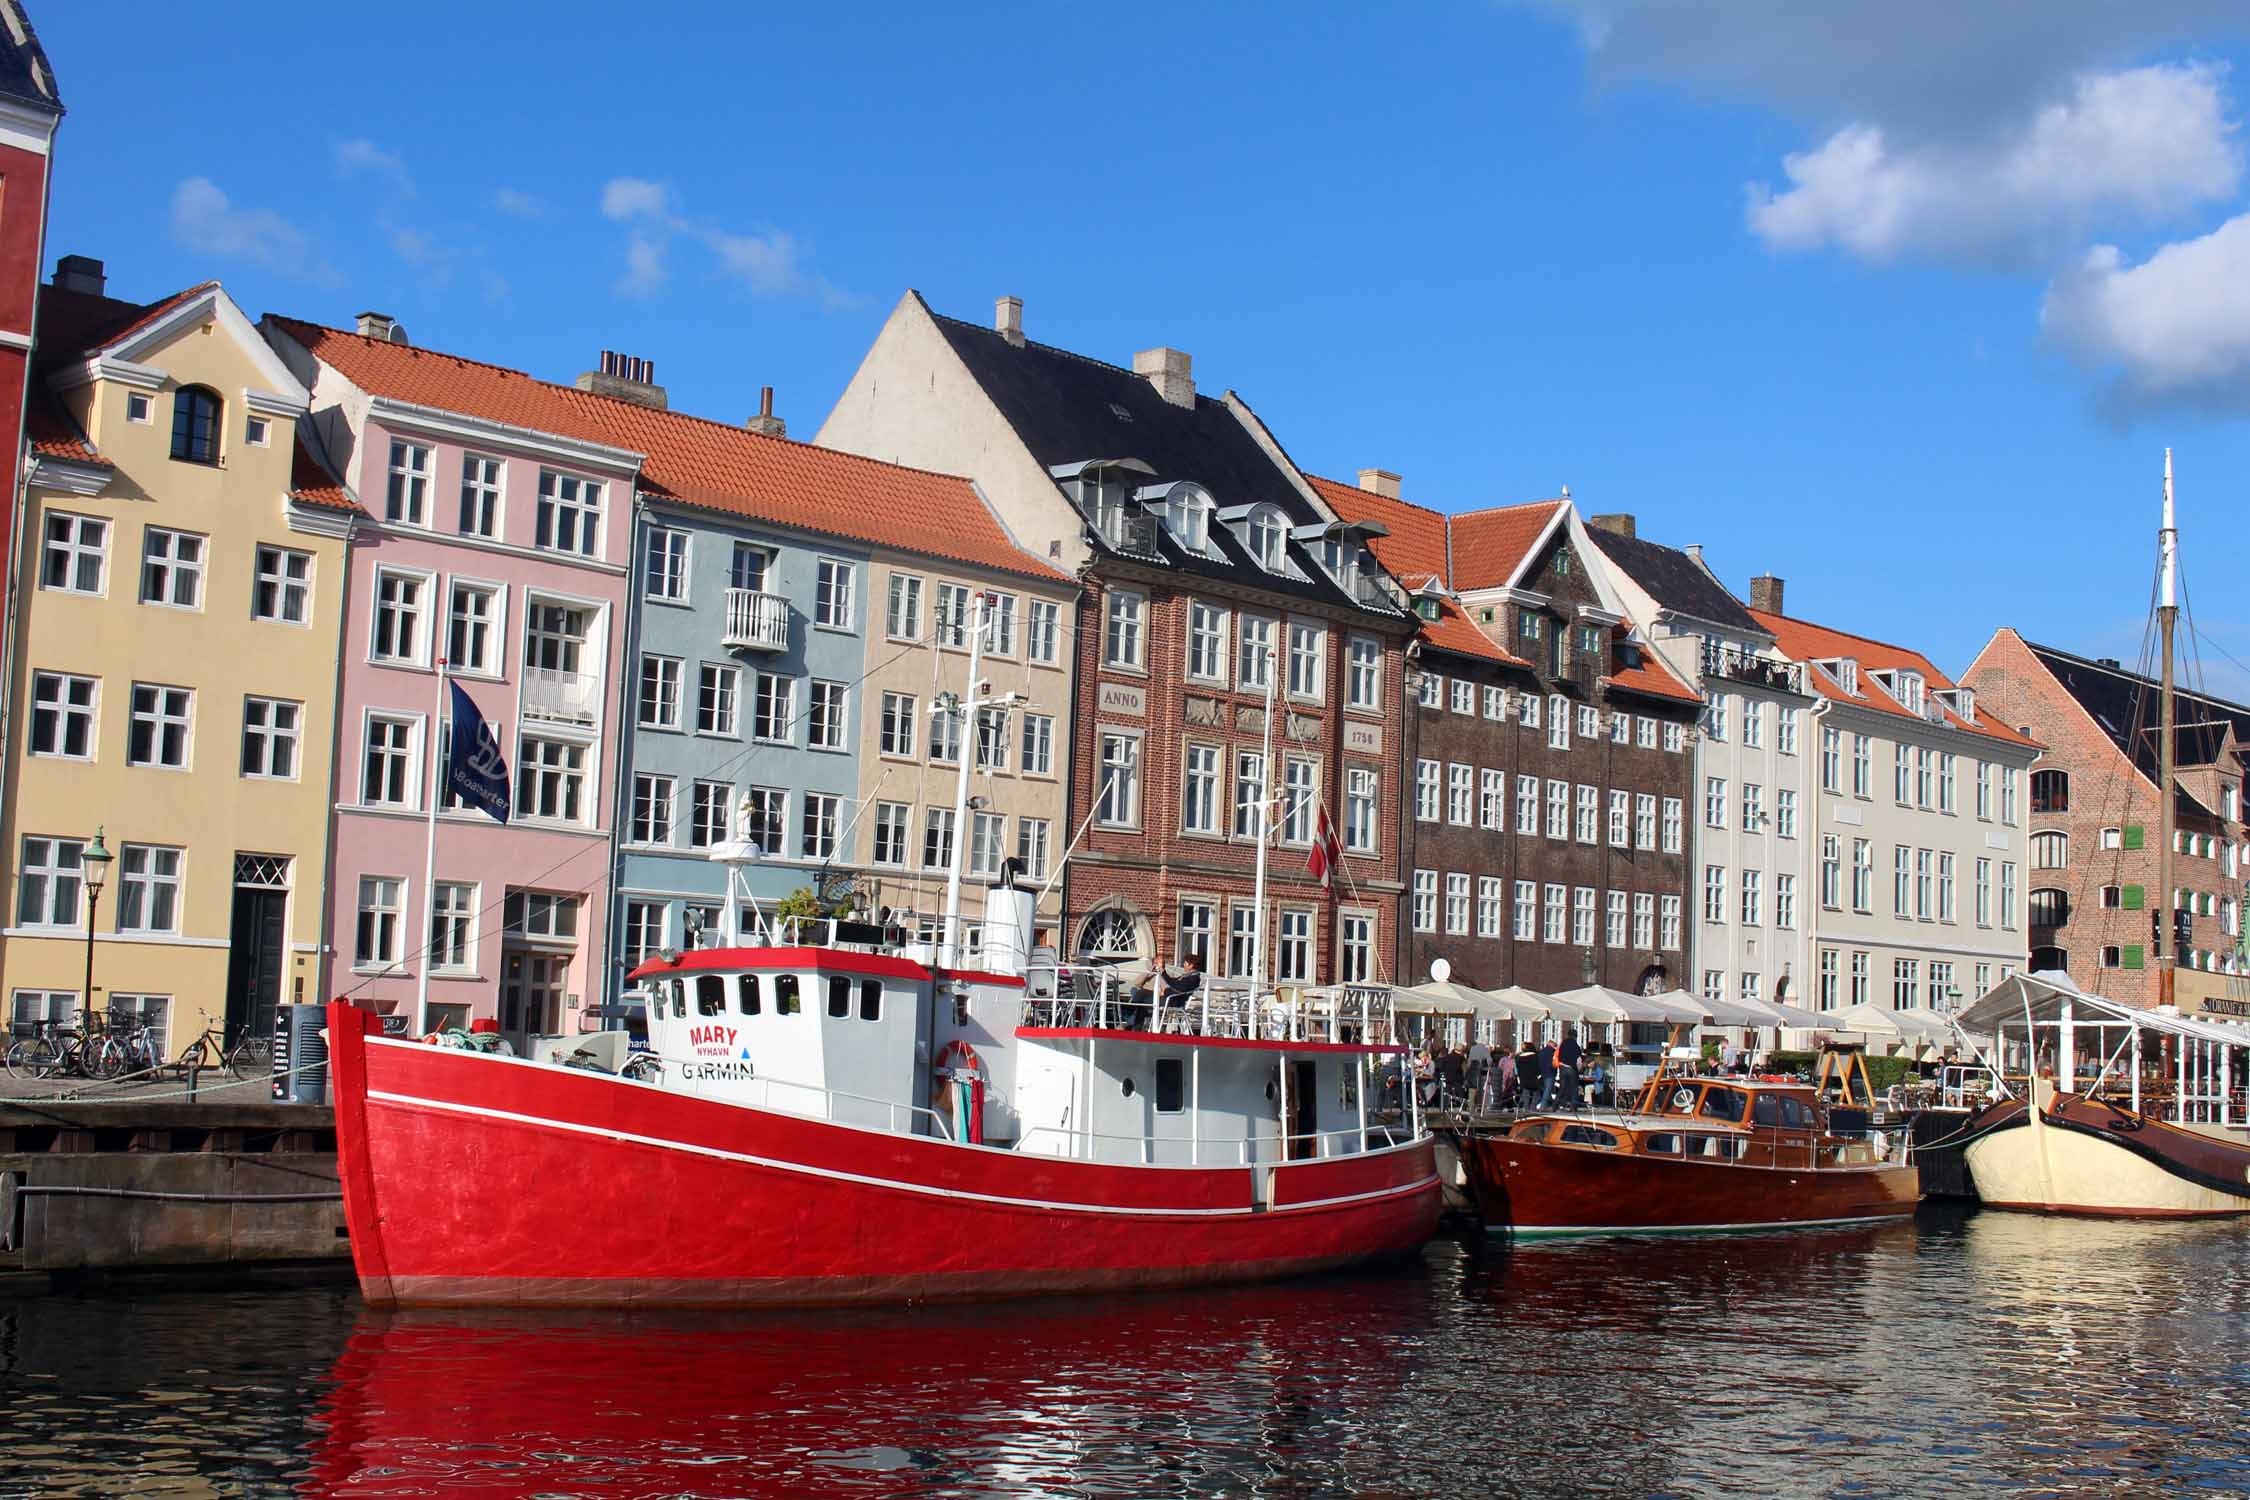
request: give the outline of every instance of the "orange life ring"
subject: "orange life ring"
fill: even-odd
[[[933,1072],[946,1072],[957,1055],[981,1077],[987,1076],[987,1071],[980,1058],[971,1045],[964,1040],[956,1039],[947,1043],[939,1052],[933,1062]]]

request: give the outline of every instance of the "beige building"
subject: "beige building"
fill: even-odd
[[[1042,942],[1052,943],[1062,909],[1061,861],[1073,831],[1066,824],[1070,745],[1069,703],[1076,589],[1059,575],[1043,583],[1017,571],[977,570],[945,559],[879,550],[871,556],[867,664],[861,719],[859,823],[851,844],[872,904],[930,919],[943,914],[961,755],[970,756],[968,848],[962,910],[973,921],[982,908],[978,891],[999,874],[1003,860],[1016,859],[1023,883],[1043,887],[1038,906]],[[1004,714],[987,709],[979,744],[965,744],[958,717],[932,715],[945,694],[957,701],[968,692],[969,639],[981,593],[992,623],[980,669],[985,703],[1011,699]]]
[[[81,1009],[90,965],[94,1008],[134,1008],[163,1030],[163,1056],[174,1056],[204,1028],[270,1027],[275,1003],[318,1000],[327,988],[322,929],[344,552],[356,507],[297,443],[308,395],[215,281],[145,306],[102,296],[98,264],[84,263],[42,297],[30,430],[32,459],[17,569],[25,584],[9,663],[10,751],[4,818],[8,922],[0,964],[16,1024]],[[87,854],[97,839],[112,858],[93,908],[90,950]]]

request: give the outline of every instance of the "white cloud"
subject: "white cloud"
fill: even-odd
[[[495,191],[492,202],[494,209],[509,216],[521,218],[534,218],[542,216],[546,210],[546,204],[535,196],[513,188],[503,187]]]
[[[858,299],[808,267],[810,248],[789,232],[770,227],[751,233],[733,232],[678,213],[668,186],[643,179],[622,177],[607,181],[601,192],[601,212],[612,222],[631,226],[625,247],[626,269],[615,286],[620,295],[646,297],[662,287],[669,278],[669,252],[674,239],[684,239],[708,249],[721,273],[762,297],[806,296],[832,308],[855,305]]]
[[[202,255],[243,261],[287,277],[322,284],[338,281],[336,270],[318,254],[307,234],[270,209],[237,209],[222,190],[206,177],[197,176],[182,181],[175,189],[170,206],[170,228],[173,238],[187,249]]]
[[[2049,285],[2040,314],[2046,336],[2084,365],[2110,377],[2109,403],[2122,416],[2162,403],[2250,412],[2250,213],[2244,213],[2200,237],[2164,246],[2134,266],[2115,245],[2099,245]]]
[[[1864,258],[1884,260],[1911,253],[1999,264],[2047,261],[2098,222],[2157,222],[2203,203],[2230,197],[2240,184],[2242,165],[2223,89],[2225,67],[2214,64],[2154,66],[2076,79],[2069,97],[2041,108],[2025,122],[1975,140],[1932,140],[1896,147],[1881,126],[1857,124],[1840,129],[1818,148],[1783,160],[1789,186],[1778,192],[1761,183],[1747,189],[1750,228],[1777,250],[1809,250],[1832,244]]]
[[[382,179],[403,196],[412,196],[415,191],[413,180],[402,158],[397,154],[383,149],[367,139],[355,139],[336,143],[333,154],[338,174],[345,177],[366,174]]]

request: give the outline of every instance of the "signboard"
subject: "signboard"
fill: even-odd
[[[1142,687],[1108,682],[1098,684],[1097,706],[1099,711],[1141,717],[1145,715],[1146,690]]]
[[[2201,1001],[2201,1011],[2205,1014],[2226,1016],[2235,1018],[2250,1019],[2250,1000],[2222,997],[2209,997]]]

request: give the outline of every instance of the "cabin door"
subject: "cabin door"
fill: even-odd
[[[1317,1067],[1312,1061],[1291,1061],[1289,1122],[1287,1128],[1289,1143],[1287,1155],[1291,1159],[1309,1158],[1319,1155],[1319,1143],[1316,1137],[1320,1128],[1317,1101]]]

